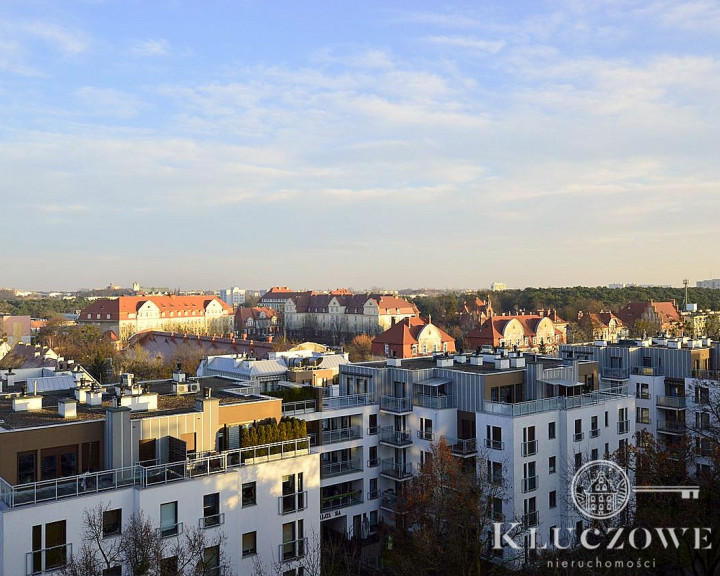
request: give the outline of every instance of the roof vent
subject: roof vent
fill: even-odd
[[[58,414],[63,418],[75,418],[77,415],[77,401],[74,399],[59,399],[58,402]]]

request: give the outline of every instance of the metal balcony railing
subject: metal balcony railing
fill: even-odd
[[[402,480],[412,477],[413,473],[413,468],[411,463],[400,463],[396,462],[392,459],[384,459],[382,462],[381,473],[395,479]]]
[[[295,402],[283,403],[282,408],[282,416],[293,416],[316,412],[317,410],[316,400],[305,400]]]
[[[435,440],[435,436],[433,432],[425,430],[417,430],[417,437],[422,440],[429,441],[433,441]]]
[[[494,440],[487,438],[485,440],[485,447],[490,449],[497,450],[499,451],[504,450],[504,442],[503,442],[499,440]]]
[[[30,575],[56,571],[66,566],[67,561],[72,555],[72,544],[67,543],[26,553],[26,576]]]
[[[471,456],[476,454],[478,449],[477,444],[477,439],[473,438],[463,439],[449,438],[448,442],[450,445],[452,453],[457,456]]]
[[[665,373],[663,367],[632,367],[632,375],[649,376],[663,376]]]
[[[538,511],[533,511],[523,515],[523,527],[527,528],[539,525],[539,516]]]
[[[651,398],[650,392],[648,391],[637,391],[635,397],[636,395],[636,399],[640,399],[647,400]]]
[[[657,428],[659,432],[676,435],[681,435],[685,433],[687,428],[685,422],[675,422],[665,420],[667,421],[658,421]]]
[[[417,406],[435,409],[442,409],[454,407],[454,397],[446,395],[442,396],[433,396],[421,394],[417,394],[414,396],[413,403]]]
[[[363,434],[363,429],[359,426],[351,426],[343,429],[330,430],[322,431],[321,437],[322,439],[322,445],[327,444],[347,441],[349,440],[362,438]]]
[[[380,409],[382,410],[397,413],[412,412],[412,398],[388,396],[381,396]]]
[[[225,520],[225,513],[220,513],[218,514],[201,517],[199,520],[199,528],[206,529],[218,526],[224,524]]]
[[[363,494],[361,490],[356,490],[347,493],[326,497],[321,500],[321,510],[323,512],[342,508],[363,503]]]
[[[575,433],[573,436],[573,441],[575,442],[579,442],[583,440],[584,438],[584,433],[582,432],[578,432],[580,433]]]
[[[629,368],[603,366],[600,370],[600,374],[601,378],[605,379],[620,380],[629,380]]]
[[[531,441],[523,442],[521,446],[521,452],[523,457],[531,456],[537,454],[537,447],[538,443],[536,439]]]
[[[525,493],[537,490],[538,484],[538,477],[537,475],[525,478],[522,479],[522,491]]]
[[[630,427],[629,426],[630,421],[628,420],[622,420],[617,423],[617,433],[619,434],[623,434],[628,433]]]
[[[645,415],[647,416],[636,416],[636,423],[641,424],[647,425],[651,424],[651,419],[649,415]]]
[[[362,472],[363,468],[361,463],[357,463],[351,460],[321,464],[321,479],[333,477],[358,472]]]
[[[368,435],[376,435],[379,433],[380,427],[376,425],[377,426],[372,426],[368,427],[367,432]]]
[[[410,432],[400,430],[396,430],[393,426],[390,426],[381,428],[380,439],[381,442],[391,444],[395,446],[406,446],[412,444],[412,438]]]
[[[308,491],[302,491],[284,495],[278,497],[278,514],[283,515],[293,513],[307,508],[308,502]]]
[[[283,563],[301,558],[305,556],[307,548],[307,538],[301,538],[296,540],[283,543],[279,545],[279,552],[278,556]]]
[[[327,397],[323,398],[322,403],[323,411],[344,409],[345,408],[351,408],[359,406],[372,404],[372,395],[369,393],[365,393],[334,397]]]
[[[592,428],[590,431],[590,436],[591,438],[595,438],[599,436],[600,434],[600,430],[597,428]]]
[[[379,498],[381,493],[378,489],[370,491],[367,494],[367,500],[374,500]]]
[[[686,408],[686,398],[683,396],[658,396],[657,398],[656,405],[661,408],[682,409]]]
[[[178,522],[173,524],[164,525],[157,529],[159,534],[161,538],[166,538],[183,534],[183,522]]]
[[[367,460],[367,467],[370,468],[378,467],[380,464],[380,459],[378,458],[372,458]]]

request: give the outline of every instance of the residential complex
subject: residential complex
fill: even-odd
[[[236,286],[220,291],[220,299],[231,306],[236,309],[240,306],[245,303],[246,297],[246,290],[240,288]]]
[[[696,283],[697,288],[701,288],[720,289],[720,279],[712,279],[708,280],[704,280],[698,281]]]
[[[434,325],[419,318],[406,318],[398,322],[393,321],[393,325],[384,332],[373,339],[371,352],[374,356],[408,358],[424,356],[438,352],[456,353],[455,340],[443,330]]]
[[[196,334],[221,335],[233,330],[234,312],[233,307],[214,296],[170,296],[123,296],[111,299],[105,298],[96,300],[81,311],[78,320],[78,324],[98,326],[103,332],[111,331],[124,343],[133,335],[140,332],[155,330]]]

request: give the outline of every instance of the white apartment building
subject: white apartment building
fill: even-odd
[[[220,299],[234,308],[238,307],[245,303],[246,297],[246,290],[240,288],[234,285],[233,287],[226,289],[220,291]]]
[[[176,373],[172,381],[135,385],[130,375],[115,388],[74,388],[30,395],[3,395],[0,399],[2,461],[0,468],[0,575],[14,576],[54,572],[63,566],[83,545],[83,513],[101,503],[109,509],[103,516],[103,538],[116,538],[132,515],[142,510],[169,545],[167,550],[192,527],[205,531],[210,542],[220,531],[227,537],[224,549],[230,571],[216,570],[214,574],[251,574],[258,561],[271,571],[278,565],[284,573],[295,574],[306,555],[315,554],[319,536],[320,474],[318,455],[310,450],[308,437],[240,448],[240,429],[256,420],[280,416],[280,400],[252,394],[232,380],[221,378],[186,380],[183,373]],[[121,566],[107,572],[112,576],[123,574]],[[205,549],[206,558],[217,554],[217,550]]]
[[[696,283],[696,287],[703,288],[720,289],[720,279],[712,279],[708,280],[704,280],[698,281]]]

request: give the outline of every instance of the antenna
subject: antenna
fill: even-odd
[[[683,282],[685,294],[684,299],[684,309],[687,310],[688,300],[688,288],[689,280],[690,279],[686,278],[682,280],[684,281]]]

